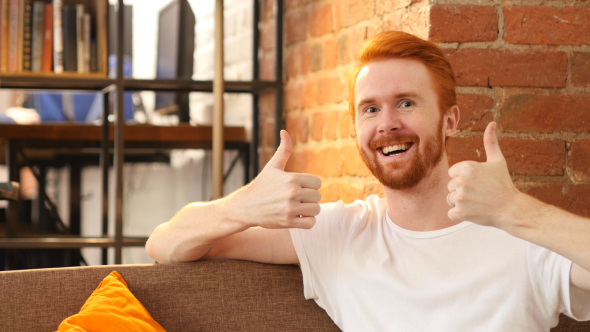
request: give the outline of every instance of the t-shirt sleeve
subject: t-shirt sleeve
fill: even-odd
[[[527,250],[529,269],[529,273],[531,277],[531,281],[536,292],[537,298],[546,315],[551,316],[557,313],[562,313],[578,321],[590,320],[590,292],[574,287],[570,285],[570,275],[572,262],[562,256],[542,247],[529,243]]]
[[[353,233],[364,218],[365,203],[360,201],[350,204],[340,202],[321,204],[321,212],[316,218],[316,224],[310,229],[290,229],[292,239],[300,264],[303,277],[305,299],[314,299],[321,307],[326,308],[328,294],[333,294],[329,290],[335,283],[339,263],[348,241]]]

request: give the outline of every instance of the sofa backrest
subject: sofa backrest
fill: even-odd
[[[301,271],[297,266],[271,265],[241,261],[203,261],[194,263],[172,264],[101,266],[0,272],[0,331],[55,331],[63,319],[78,312],[87,299],[104,277],[114,270],[122,274],[131,291],[154,317],[168,332],[184,331],[340,331],[324,311],[312,301],[304,300]],[[590,332],[590,322],[578,323],[562,315],[560,323],[552,332]]]
[[[297,266],[279,266],[240,261],[205,261],[195,263],[173,264],[103,266],[0,272],[0,331],[55,331],[63,319],[78,312],[87,299],[104,277],[115,269],[122,275],[132,292],[151,314],[168,332],[183,331],[340,331],[324,311],[312,301],[306,301],[303,296],[301,271]]]

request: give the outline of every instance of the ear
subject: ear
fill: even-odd
[[[448,137],[453,136],[457,129],[460,118],[460,111],[458,106],[454,105],[445,113],[444,118],[444,128],[445,136]]]

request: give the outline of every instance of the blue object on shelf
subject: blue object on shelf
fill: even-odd
[[[103,99],[101,93],[85,92],[69,92],[65,93],[57,92],[46,92],[29,93],[30,97],[28,107],[36,110],[39,114],[41,118],[41,122],[64,122],[71,121],[81,123],[99,120],[103,111]],[[123,97],[124,115],[125,121],[133,120],[135,109],[132,98],[132,92],[125,92]],[[126,57],[123,67],[124,77],[131,77],[131,61]],[[116,57],[111,55],[109,58],[109,76],[115,73],[116,67]],[[71,103],[71,107],[67,107],[64,103]]]

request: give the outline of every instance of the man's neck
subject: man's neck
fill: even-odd
[[[416,187],[405,190],[393,190],[384,186],[384,192],[387,200],[388,214],[392,221],[397,225],[405,229],[413,231],[431,231],[446,228],[455,225],[459,223],[448,218],[447,214],[450,207],[446,200],[448,193],[447,185],[451,179],[448,174],[448,161],[445,155],[436,167],[432,169]]]

